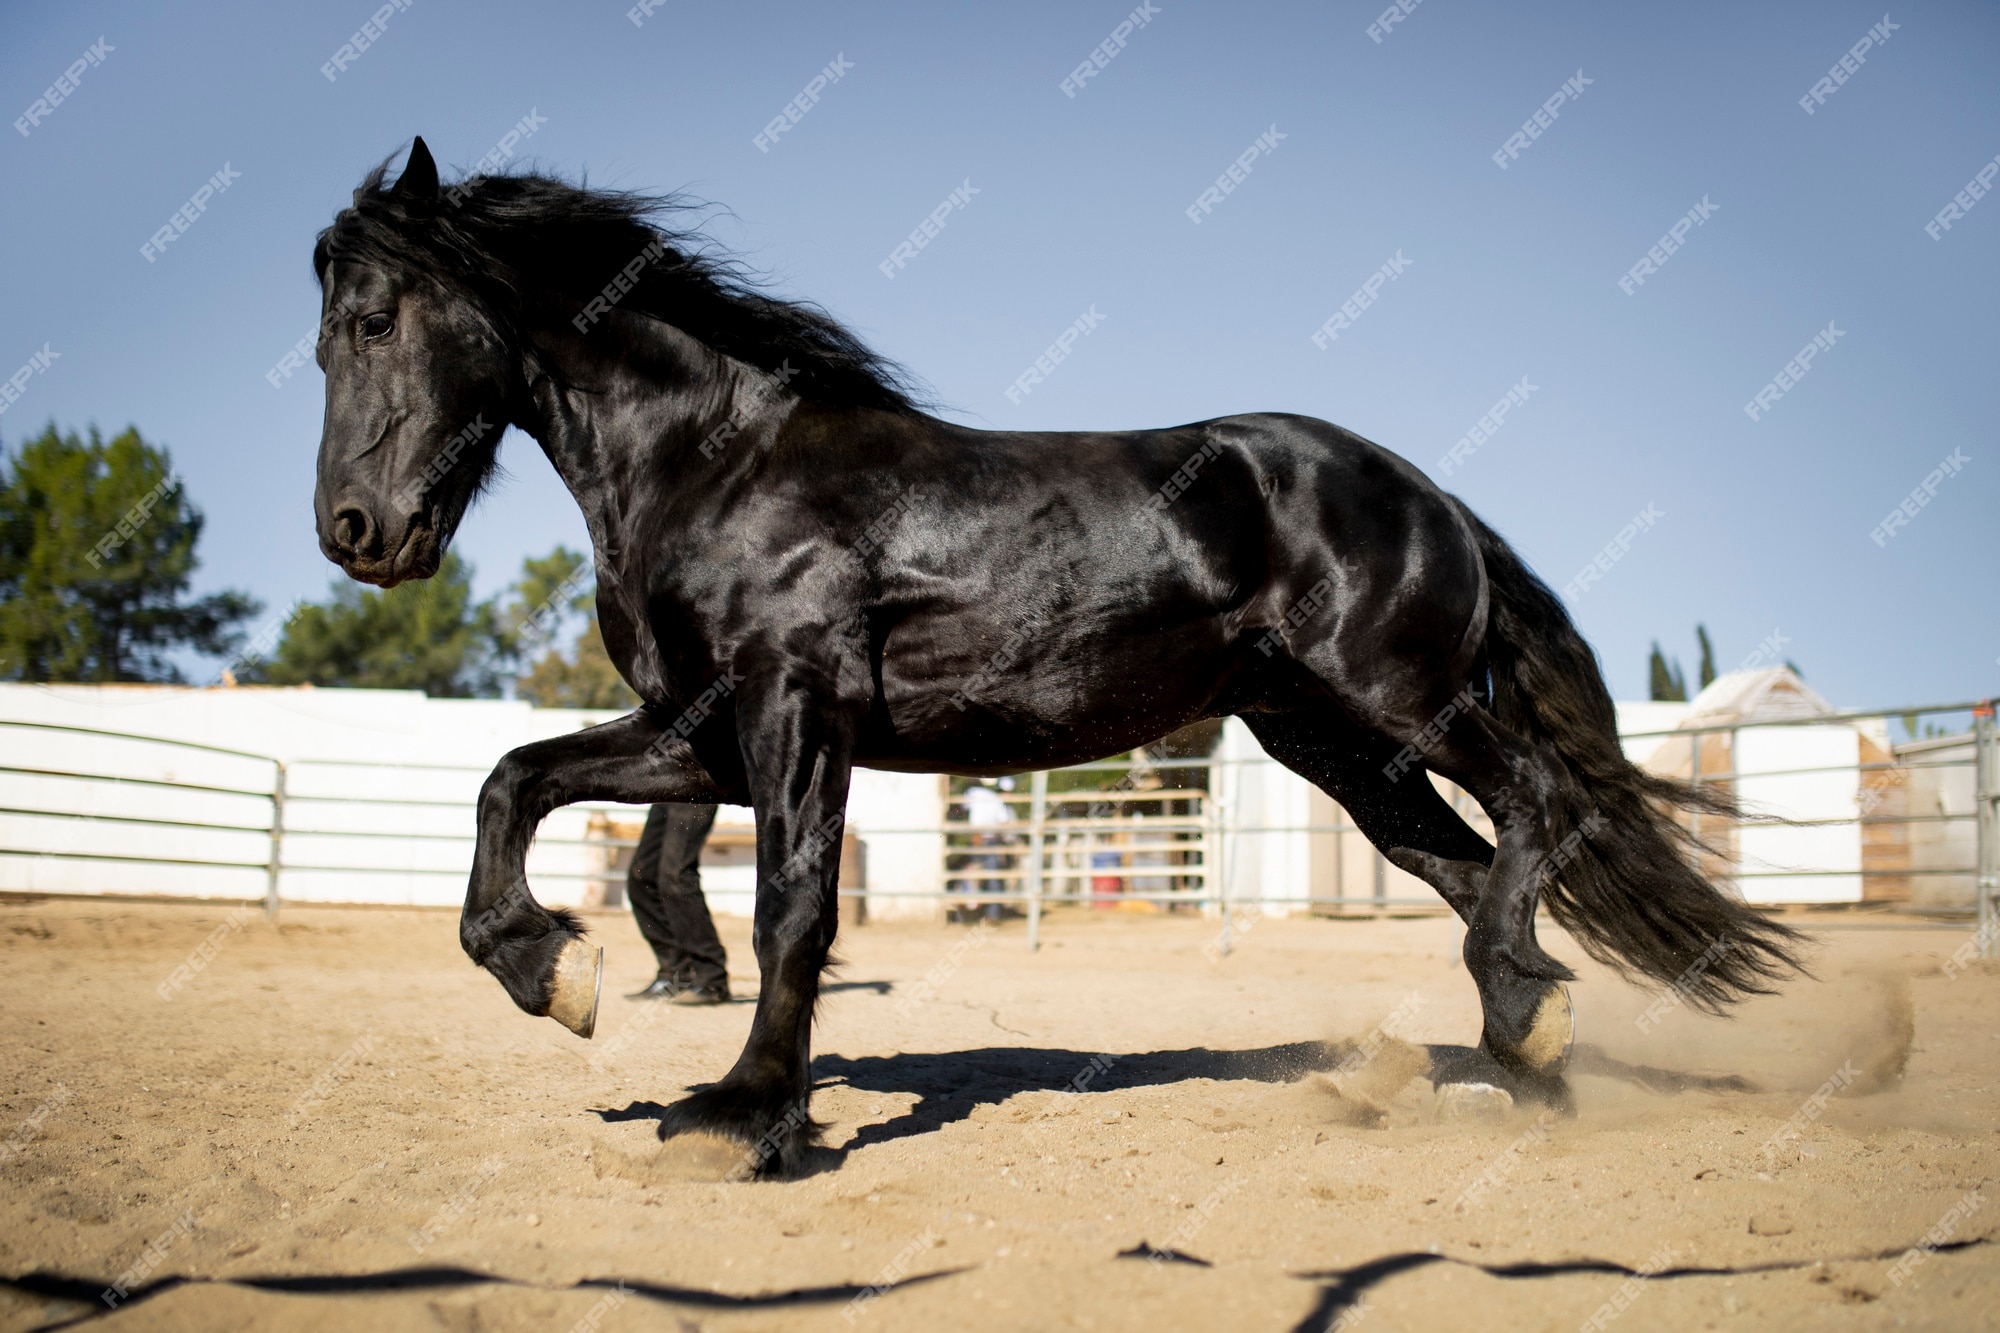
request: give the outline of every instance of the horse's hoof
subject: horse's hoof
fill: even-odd
[[[564,945],[555,962],[546,1014],[582,1038],[588,1039],[593,1035],[600,997],[603,949],[586,944],[581,938],[571,938]]]
[[[736,1160],[728,1179],[787,1178],[799,1173],[819,1131],[807,1112],[809,1094],[787,1101],[784,1089],[766,1089],[726,1081],[695,1092],[668,1107],[660,1122],[660,1137],[669,1141],[678,1137],[719,1140],[735,1145]]]
[[[756,1171],[755,1158],[743,1145],[721,1135],[700,1131],[686,1131],[668,1138],[661,1146],[653,1162],[650,1174],[655,1180],[688,1183],[740,1182],[754,1178]]]
[[[1530,1021],[1528,1033],[1517,1049],[1516,1055],[1529,1069],[1543,1075],[1559,1075],[1566,1067],[1574,1041],[1574,1011],[1567,986],[1559,982],[1553,984],[1539,1003]]]
[[[1489,1082],[1440,1083],[1435,1089],[1434,1108],[1435,1119],[1442,1123],[1502,1123],[1508,1119],[1515,1107],[1515,1098],[1505,1089]]]

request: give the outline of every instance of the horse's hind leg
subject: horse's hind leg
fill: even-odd
[[[1328,705],[1282,713],[1245,713],[1242,719],[1269,754],[1322,790],[1347,812],[1361,832],[1392,863],[1428,884],[1470,925],[1494,857],[1494,850],[1439,794],[1420,768],[1401,774],[1399,781],[1385,777],[1384,767],[1392,767],[1400,746],[1346,721]]]
[[[1355,725],[1323,703],[1307,709],[1280,714],[1243,714],[1243,719],[1269,754],[1329,794],[1387,860],[1430,884],[1468,926],[1474,925],[1496,852],[1438,793],[1423,767],[1397,763],[1402,746]],[[1460,1072],[1433,1071],[1445,1081],[1496,1082],[1553,1104],[1564,1105],[1566,1094],[1558,1078],[1539,1072],[1524,1080],[1516,1063],[1506,1062],[1510,1077],[1497,1079],[1473,1066],[1460,1066]],[[1480,985],[1482,1009],[1487,1016],[1486,1046],[1496,1048],[1494,1015],[1514,1007],[1505,996],[1489,999],[1493,986]]]
[[[1567,1053],[1571,1028],[1568,999],[1560,984],[1573,975],[1535,942],[1533,924],[1545,855],[1553,846],[1551,817],[1556,779],[1535,752],[1462,695],[1377,720],[1380,731],[1347,721],[1328,702],[1279,713],[1242,715],[1269,753],[1328,792],[1390,861],[1430,883],[1469,926],[1463,956],[1481,997],[1484,1046],[1538,1095],[1557,1104],[1567,1100],[1558,1076]],[[1429,782],[1427,765],[1465,786],[1493,819],[1500,842],[1497,851],[1460,819]],[[1422,761],[1411,763],[1402,739],[1441,734]]]
[[[1573,1029],[1569,999],[1561,984],[1575,975],[1542,949],[1535,937],[1535,917],[1542,888],[1553,871],[1549,857],[1562,833],[1564,774],[1560,757],[1512,732],[1462,694],[1451,700],[1438,700],[1431,715],[1399,718],[1392,733],[1424,742],[1423,760],[1402,776],[1398,786],[1421,780],[1427,766],[1465,787],[1493,821],[1498,845],[1487,880],[1469,919],[1463,957],[1482,997],[1485,1048],[1518,1074],[1543,1081],[1548,1097],[1564,1101],[1558,1076],[1566,1058]]]

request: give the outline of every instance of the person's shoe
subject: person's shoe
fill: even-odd
[[[669,997],[672,1004],[687,1006],[705,1006],[727,1004],[731,998],[727,982],[723,981],[711,987],[688,987],[680,989]]]
[[[682,992],[682,987],[664,977],[658,977],[641,991],[627,995],[626,998],[633,1000],[673,999]]]

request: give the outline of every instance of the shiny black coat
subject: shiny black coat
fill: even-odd
[[[1483,999],[1485,1047],[1525,1090],[1560,1100],[1569,972],[1534,937],[1541,901],[1593,954],[1720,1002],[1783,970],[1787,935],[1703,881],[1683,860],[1666,803],[1720,805],[1625,763],[1601,675],[1558,600],[1492,531],[1398,456],[1321,420],[1266,413],[1130,432],[996,433],[953,425],[920,411],[893,370],[819,310],[759,293],[654,216],[660,204],[540,177],[480,178],[443,193],[421,140],[393,190],[373,175],[317,245],[328,399],[315,504],[321,547],[355,577],[384,584],[430,574],[490,468],[502,420],[535,437],[577,501],[592,535],[600,621],[613,662],[646,703],[627,718],[510,752],[484,786],[461,940],[523,1007],[589,1033],[595,1004],[576,917],[535,903],[523,872],[527,844],[547,811],[576,800],[749,803],[758,817],[755,947],[764,980],[751,1036],[728,1076],[669,1109],[662,1130],[718,1132],[745,1145],[750,1170],[796,1169],[809,1143],[811,1010],[834,933],[838,845],[851,767],[986,774],[1065,765],[1125,751],[1198,720],[1240,715],[1271,754],[1332,794],[1390,860],[1427,880],[1467,921],[1466,960]],[[1498,847],[1479,837],[1436,794],[1429,770],[1457,780],[1493,817]]]

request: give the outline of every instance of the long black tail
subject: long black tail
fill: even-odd
[[[1796,953],[1804,938],[1708,882],[1695,868],[1693,837],[1673,813],[1692,810],[1734,818],[1736,805],[1729,795],[1645,772],[1626,759],[1617,737],[1614,708],[1596,658],[1553,591],[1530,570],[1505,542],[1461,503],[1459,508],[1477,537],[1492,597],[1486,641],[1493,685],[1493,709],[1500,723],[1560,756],[1566,776],[1557,838],[1577,832],[1576,850],[1545,883],[1543,898],[1554,918],[1598,961],[1678,987],[1693,1006],[1712,1011],[1752,993],[1770,993],[1774,982],[1802,969]]]

